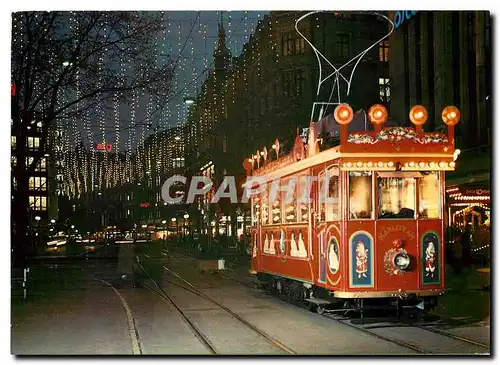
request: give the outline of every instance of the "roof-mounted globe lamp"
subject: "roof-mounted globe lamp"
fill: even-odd
[[[442,115],[442,119],[444,123],[448,126],[448,139],[449,143],[454,145],[454,129],[455,125],[459,122],[460,118],[460,111],[454,106],[448,106],[443,109]]]
[[[383,105],[379,104],[375,104],[369,109],[368,113],[368,117],[371,123],[373,124],[375,132],[378,133],[381,131],[382,126],[386,121],[388,117],[388,113],[386,108]]]
[[[340,124],[340,140],[341,144],[347,144],[348,124],[353,120],[354,114],[352,108],[347,104],[339,104],[334,111],[334,117],[336,121]]]
[[[409,115],[411,122],[415,125],[417,134],[420,136],[423,134],[422,125],[426,122],[428,118],[428,114],[427,110],[424,106],[420,105],[415,105],[415,106],[411,108]]]

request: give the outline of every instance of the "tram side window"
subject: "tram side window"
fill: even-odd
[[[284,218],[285,223],[297,223],[296,193],[295,184],[295,179],[288,179],[283,182],[282,186],[289,186],[292,191],[290,198],[288,195],[288,190],[283,191],[281,192],[284,209],[285,214]]]
[[[339,170],[337,166],[335,166],[328,169],[326,177],[328,180],[328,192],[327,199],[325,199],[325,206],[326,220],[329,221],[337,220],[340,218],[339,203]]]
[[[350,219],[368,219],[372,218],[372,213],[373,209],[372,204],[372,172],[365,172],[349,171],[349,213]]]
[[[419,179],[419,217],[422,218],[432,219],[436,219],[440,218],[441,197],[440,187],[439,172],[422,172],[423,177]]]
[[[262,197],[261,204],[261,225],[265,225],[269,224],[269,193],[266,185],[263,191],[261,197]]]
[[[415,199],[416,185],[415,178],[389,177],[380,174],[377,180],[378,188],[378,219],[415,219]]]
[[[308,176],[304,175],[305,176],[299,176],[297,184],[297,198],[298,212],[297,210],[298,218],[298,222],[308,222],[309,212],[309,202],[311,195],[311,188],[308,184]]]
[[[275,197],[273,201],[270,201],[271,211],[271,224],[278,224],[282,223],[281,216],[281,196],[280,192],[277,192]]]
[[[261,204],[260,200],[260,196],[257,195],[252,198],[252,223],[253,225],[257,225],[259,221],[260,217],[260,204]]]
[[[318,198],[319,216],[319,220],[321,221],[325,221],[325,204],[323,204],[324,200],[325,188],[325,180],[326,180],[324,172],[321,172],[318,177],[319,182],[318,185],[318,195],[317,193]]]

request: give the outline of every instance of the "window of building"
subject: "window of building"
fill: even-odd
[[[296,96],[302,96],[304,88],[304,73],[303,69],[299,69],[294,71],[294,87],[296,94]]]
[[[382,62],[388,62],[389,54],[389,42],[388,40],[384,40],[384,41],[379,42],[379,61]]]
[[[47,168],[46,159],[44,156],[43,159],[42,157],[39,163],[39,170],[40,171],[45,172]],[[36,170],[34,171],[38,171],[38,170]]]
[[[283,50],[283,54],[284,56],[293,55],[294,39],[295,38],[293,32],[290,32],[283,34],[282,42]]]
[[[400,177],[390,176],[395,174],[390,172],[388,173],[380,173],[377,179],[378,193],[378,219],[415,219],[415,210],[416,184],[415,177]]]
[[[438,219],[441,215],[441,199],[442,195],[440,191],[440,181],[438,172],[422,172],[423,177],[419,179],[419,218]]]
[[[47,210],[47,197],[41,196],[29,196],[29,203],[30,209],[37,211],[43,211]]]
[[[227,152],[227,135],[224,135],[223,138],[222,148],[222,152],[225,153]]]
[[[29,188],[30,190],[39,191],[46,191],[47,189],[46,181],[46,177],[41,177],[35,176],[37,177],[32,176],[30,177],[29,178]]]
[[[390,79],[388,78],[379,78],[379,91],[380,101],[383,103],[389,103],[390,101]]]
[[[295,40],[295,50],[296,54],[300,54],[304,53],[305,49],[305,40],[299,35],[297,35],[297,37]]]
[[[350,219],[371,219],[373,210],[372,203],[372,172],[365,172],[349,171],[349,213]]]
[[[283,55],[286,56],[297,54],[301,54],[305,52],[305,41],[296,31],[292,31],[283,34],[282,42],[283,50]]]
[[[27,137],[27,148],[30,150],[38,150],[40,146],[40,138],[38,137]]]
[[[17,144],[17,140],[16,136],[11,136],[11,148],[15,149]]]
[[[339,34],[337,38],[337,57],[343,60],[349,58],[349,36],[346,34]]]
[[[17,166],[17,157],[15,156],[11,156],[11,164],[13,167]]]

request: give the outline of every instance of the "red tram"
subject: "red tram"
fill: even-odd
[[[345,308],[362,309],[367,300],[374,302],[386,301],[400,308],[403,304],[426,311],[437,304],[437,297],[445,291],[444,203],[445,171],[454,171],[455,164],[454,127],[461,117],[458,109],[452,106],[443,109],[442,118],[448,128],[448,133],[423,133],[422,126],[427,120],[427,109],[419,105],[412,108],[410,118],[415,127],[382,127],[387,118],[387,110],[381,105],[373,105],[368,114],[375,131],[348,133],[347,125],[353,120],[353,112],[348,104],[339,104],[333,114],[340,127],[340,145],[322,150],[320,141],[311,120],[307,144],[298,135],[291,153],[278,158],[279,142],[275,143],[269,157],[274,154],[277,158],[272,162],[265,152],[263,166],[257,166],[260,161],[260,152],[244,163],[247,175],[260,178],[261,188],[252,194],[252,224],[250,228],[252,244],[251,273],[266,281],[277,292],[287,292],[295,299],[310,302],[310,308],[322,313],[327,305],[339,303]],[[295,182],[292,199],[284,187],[292,180]],[[279,182],[278,190],[272,186]]]

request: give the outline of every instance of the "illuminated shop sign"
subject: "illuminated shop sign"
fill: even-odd
[[[409,20],[411,18],[416,15],[417,11],[396,11],[395,15],[393,20],[395,29],[397,29],[405,20]]]
[[[109,152],[111,152],[112,146],[112,144],[106,143],[101,143],[97,144],[97,150]]]

